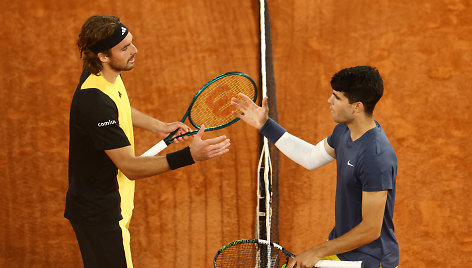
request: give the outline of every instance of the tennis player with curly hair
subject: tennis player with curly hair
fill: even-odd
[[[134,206],[133,202],[136,179],[149,177],[192,164],[196,161],[208,160],[228,152],[229,140],[224,136],[203,140],[204,127],[195,135],[189,147],[163,156],[141,157],[135,155],[134,148],[133,126],[151,131],[161,138],[167,137],[170,133],[177,131],[174,137],[192,130],[181,122],[166,123],[145,114],[130,106],[127,93],[122,78],[122,73],[134,69],[138,50],[133,43],[133,36],[127,27],[123,25],[118,17],[112,16],[95,15],[87,19],[83,25],[79,34],[77,43],[83,62],[84,69],[72,100],[70,112],[69,177],[69,186],[66,198],[65,217],[70,221],[76,235],[82,256],[84,267],[133,267],[131,258],[129,226]],[[187,138],[177,138],[176,143]]]

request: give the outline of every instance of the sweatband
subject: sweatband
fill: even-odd
[[[334,160],[334,158],[328,154],[324,145],[325,138],[321,141],[315,146],[305,141],[286,132],[279,138],[275,145],[278,149],[293,161],[309,170],[313,170],[322,166]]]
[[[259,131],[259,133],[266,137],[271,143],[275,144],[280,137],[286,132],[286,130],[276,122],[270,118],[268,118],[268,119]]]
[[[192,157],[189,146],[183,149],[172,153],[167,154],[166,156],[169,166],[171,170],[174,170],[181,167],[194,164],[195,162]]]
[[[112,48],[118,44],[126,37],[128,33],[128,29],[121,22],[117,28],[116,26],[116,28],[112,35],[109,36],[104,39],[97,42],[97,43],[90,47],[90,50],[96,54],[100,52],[106,51]]]

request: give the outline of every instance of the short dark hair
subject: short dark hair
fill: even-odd
[[[376,104],[383,95],[383,81],[379,73],[376,68],[368,66],[358,66],[354,67],[343,69],[334,75],[331,80],[331,86],[333,90],[343,92],[348,99],[350,103],[359,102],[363,103],[366,114],[372,115]]]
[[[77,44],[80,53],[80,57],[83,58],[84,68],[87,71],[94,74],[98,74],[103,68],[103,66],[96,52],[95,54],[91,49],[96,43],[110,36],[114,33],[115,29],[120,26],[120,18],[115,16],[99,15],[93,15],[85,21],[78,36]],[[102,52],[109,55],[109,50]]]

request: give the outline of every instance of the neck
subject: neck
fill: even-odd
[[[104,77],[107,81],[113,84],[115,83],[116,79],[120,73],[121,72],[117,72],[110,68],[108,65],[104,64],[103,65],[103,70],[101,70],[100,75]]]
[[[348,127],[351,133],[351,137],[352,141],[355,141],[368,131],[376,127],[376,124],[372,116],[362,116],[356,118],[352,121],[348,123],[347,124]]]

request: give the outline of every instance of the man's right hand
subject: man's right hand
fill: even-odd
[[[223,135],[215,138],[204,140],[202,138],[205,130],[205,126],[203,124],[198,132],[198,133],[193,136],[193,140],[190,146],[190,150],[192,157],[195,161],[202,161],[210,159],[219,156],[228,152],[229,151],[228,147],[230,146],[230,140]]]
[[[234,97],[231,99],[231,103],[238,109],[243,113],[239,113],[233,110],[233,115],[241,119],[245,122],[259,130],[265,123],[269,119],[268,114],[269,110],[268,106],[267,97],[262,100],[262,108],[256,104],[247,96],[242,93],[240,93],[237,95],[243,99],[239,99]]]

